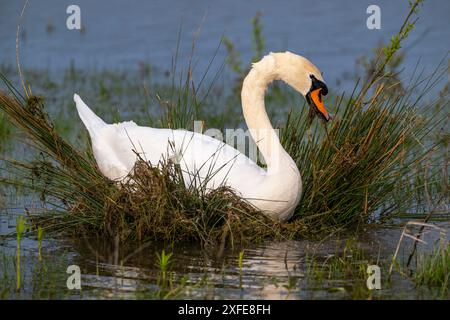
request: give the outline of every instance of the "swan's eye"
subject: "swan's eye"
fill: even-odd
[[[327,95],[328,91],[328,89],[326,85],[322,83],[321,89],[322,87],[321,94],[323,94],[325,96]]]
[[[310,91],[312,91],[320,88],[321,89],[321,94],[324,96],[326,96],[328,92],[328,88],[327,87],[323,81],[319,80],[312,74],[309,75],[312,81]]]

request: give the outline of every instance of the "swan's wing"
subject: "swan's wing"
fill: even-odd
[[[178,161],[183,171],[186,183],[193,183],[200,184],[206,181],[209,188],[214,188],[224,184],[240,189],[244,186],[254,185],[266,173],[256,163],[234,148],[214,138],[197,133],[183,130],[159,129],[138,126],[132,122],[126,122],[105,126],[96,132],[96,136],[92,140],[94,155],[103,174],[112,179],[120,179],[126,176],[133,167],[137,158],[135,151],[144,159],[153,165],[157,165],[162,161],[169,159],[173,161]]]
[[[223,184],[239,186],[253,183],[265,174],[265,170],[261,168],[252,160],[231,146],[209,136],[194,132],[183,130],[159,129],[137,126],[121,128],[120,139],[117,135],[110,143],[114,145],[114,150],[118,150],[121,161],[132,167],[136,157],[133,152],[133,164],[128,161],[131,156],[128,151],[132,148],[141,155],[143,159],[148,161],[153,165],[157,165],[162,161],[169,159],[179,163],[184,173],[187,183],[192,182],[198,183],[208,179],[208,186],[212,188]]]
[[[175,145],[179,154],[178,158],[180,162],[181,168],[185,170],[190,182],[201,183],[206,181],[207,188],[215,188],[221,185],[227,185],[232,187],[237,190],[242,190],[247,189],[249,185],[254,185],[260,181],[267,172],[258,166],[255,162],[239,151],[231,146],[223,142],[206,135],[180,130],[175,131]]]

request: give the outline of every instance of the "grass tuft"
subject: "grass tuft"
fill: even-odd
[[[313,229],[320,231],[378,221],[384,217],[392,217],[394,213],[411,208],[417,201],[417,195],[423,192],[424,184],[417,178],[422,174],[420,170],[431,167],[439,168],[443,164],[437,165],[443,158],[433,156],[442,146],[441,142],[432,140],[430,133],[438,129],[444,118],[440,118],[432,110],[432,105],[419,101],[411,102],[412,88],[407,89],[408,95],[400,95],[393,97],[382,85],[373,96],[365,103],[357,101],[365,101],[359,95],[349,97],[346,102],[339,97],[336,102],[336,115],[326,128],[320,122],[308,127],[308,115],[306,111],[289,115],[286,125],[282,129],[282,143],[297,163],[302,175],[304,192],[293,218],[302,219]]]
[[[450,244],[445,247],[436,249],[434,253],[420,256],[419,260],[418,260],[416,272],[414,278],[418,285],[426,285],[430,287],[434,287],[439,289],[442,297],[448,297],[450,290]]]

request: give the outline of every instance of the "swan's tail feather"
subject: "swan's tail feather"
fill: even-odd
[[[82,100],[79,96],[78,94],[74,94],[74,99],[79,116],[89,132],[91,136],[95,131],[95,130],[107,125],[104,121],[93,112]]]

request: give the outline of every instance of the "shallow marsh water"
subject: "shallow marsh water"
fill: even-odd
[[[356,59],[360,56],[370,54],[372,49],[382,40],[386,41],[399,30],[401,22],[407,12],[408,1],[401,0],[389,1],[320,1],[313,4],[308,0],[292,1],[251,0],[243,2],[238,0],[226,1],[185,1],[181,0],[159,1],[128,1],[126,5],[121,0],[105,1],[80,0],[76,2],[81,8],[83,32],[67,30],[65,23],[67,18],[66,9],[72,2],[68,0],[42,0],[30,2],[23,21],[21,40],[21,58],[23,67],[64,71],[71,62],[78,68],[89,70],[113,69],[118,70],[137,69],[142,62],[158,66],[165,71],[170,69],[172,55],[176,46],[178,31],[181,24],[183,33],[180,45],[181,65],[186,65],[191,49],[191,41],[200,26],[201,31],[197,39],[194,61],[201,76],[218,46],[221,35],[233,40],[245,63],[252,57],[251,20],[259,10],[262,14],[263,34],[266,41],[266,51],[289,50],[310,58],[323,72],[330,87],[336,87],[337,81],[354,68]],[[445,0],[425,1],[417,26],[404,45],[407,50],[404,72],[408,75],[418,62],[429,72],[435,69],[448,52],[448,41],[450,34],[448,15],[450,11],[450,2]],[[9,0],[0,2],[0,63],[15,64],[15,47],[16,27],[22,2]],[[366,27],[367,9],[370,4],[379,4],[381,11],[381,30],[371,30]],[[222,46],[215,63],[215,67],[219,66],[227,52]],[[344,88],[350,91],[353,86],[351,81]]]
[[[416,286],[412,278],[400,274],[395,268],[391,281],[387,281],[389,266],[401,232],[401,227],[380,227],[367,229],[356,237],[352,234],[331,237],[320,241],[268,241],[258,244],[221,251],[216,248],[203,249],[196,245],[183,243],[172,246],[154,243],[119,245],[99,239],[58,240],[44,239],[42,246],[42,261],[39,260],[38,242],[34,236],[23,240],[21,258],[23,287],[20,292],[15,291],[15,275],[14,264],[17,241],[13,239],[4,239],[0,245],[0,296],[7,299],[14,298],[25,299],[32,298],[45,299],[50,298],[79,299],[158,299],[162,298],[221,299],[422,299],[449,298],[448,293],[443,295],[439,288],[430,288],[426,286]],[[381,267],[381,290],[368,290],[366,284],[366,267],[375,263]],[[68,290],[66,283],[69,276],[65,271],[72,264],[81,268],[81,290]],[[164,249],[166,253],[173,253],[166,277],[171,280],[164,285],[161,281],[162,274],[156,256]],[[15,217],[2,214],[0,218],[2,235],[14,230]],[[429,234],[424,237],[428,244],[419,246],[420,255],[438,245],[438,235]],[[411,250],[411,241],[405,241],[401,248],[399,258],[401,266]],[[239,254],[242,249],[244,253],[240,268]],[[449,231],[449,225],[442,224]]]

